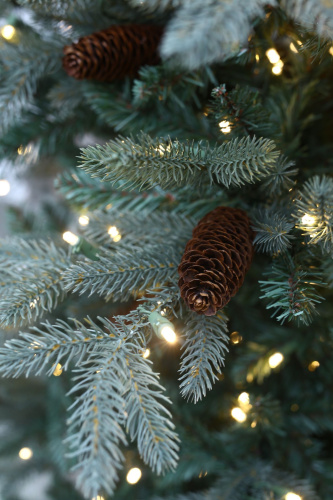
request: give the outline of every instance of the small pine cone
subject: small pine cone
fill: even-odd
[[[181,296],[190,309],[198,313],[208,316],[215,315],[218,310],[224,307],[240,288],[251,263],[253,255],[253,233],[248,216],[243,210],[226,207],[218,207],[203,217],[193,231],[193,237],[187,244],[178,271],[180,276],[179,285]]]
[[[78,42],[64,47],[63,66],[68,75],[80,80],[84,79],[110,82],[128,76],[135,76],[141,66],[158,64],[159,60],[158,47],[163,31],[160,26],[140,25],[131,25],[119,26],[115,25],[96,33],[80,38]]]

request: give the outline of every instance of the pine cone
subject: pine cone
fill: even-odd
[[[193,231],[193,237],[187,244],[178,271],[180,276],[179,283],[181,296],[192,311],[208,316],[215,315],[218,310],[224,307],[240,288],[251,263],[253,255],[253,234],[248,216],[243,210],[226,207],[218,207],[203,217]]]
[[[68,75],[80,80],[85,79],[108,82],[128,76],[135,76],[139,68],[144,65],[153,65],[158,64],[159,60],[158,47],[163,31],[161,27],[157,26],[143,25],[134,25],[118,26],[116,25],[102,31],[80,38],[78,42],[64,48],[63,66]]]

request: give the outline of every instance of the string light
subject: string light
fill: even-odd
[[[244,411],[240,408],[238,407],[234,407],[231,411],[231,415],[236,421],[240,423],[244,422],[247,418],[247,416]]]
[[[302,500],[302,497],[299,495],[292,492],[288,492],[285,496],[285,500]]]
[[[113,240],[114,242],[118,242],[121,238],[121,236],[116,226],[110,226],[108,230],[108,233]]]
[[[104,497],[103,497],[99,495],[98,494],[96,498],[95,496],[92,500],[105,500]]]
[[[31,449],[27,447],[25,447],[20,450],[18,456],[19,454],[20,459],[25,460],[29,460],[33,455],[33,453]]]
[[[268,361],[269,365],[271,368],[275,368],[281,364],[284,358],[284,356],[279,352],[277,352],[270,356]]]
[[[259,54],[256,54],[255,57],[256,61],[259,62],[260,58]]]
[[[175,343],[177,337],[173,329],[169,326],[163,326],[160,332],[161,336],[169,343]]]
[[[62,238],[63,236],[64,241],[73,246],[77,244],[79,240],[79,237],[71,232],[72,231],[66,231],[65,233],[64,231]]]
[[[137,467],[134,467],[129,470],[127,474],[126,479],[129,484],[136,484],[141,478],[142,474],[141,470]]]
[[[1,31],[1,35],[4,39],[9,40],[11,40],[14,36],[16,31],[14,27],[11,25],[6,25],[2,27]]]
[[[231,131],[230,122],[225,120],[224,120],[219,123],[219,127],[221,128],[221,132],[225,134],[229,133]]]
[[[269,60],[271,64],[276,64],[279,60],[280,62],[280,56],[276,50],[277,49],[272,48],[266,51],[266,55]]]
[[[330,55],[332,55],[333,57],[333,46],[331,47],[330,47],[329,51]]]
[[[240,332],[235,331],[231,333],[230,338],[230,339],[233,344],[237,344],[241,342],[242,342],[243,338],[242,337],[239,333]]]
[[[58,363],[55,368],[53,372],[53,375],[56,376],[56,377],[61,375],[63,370],[62,369],[62,365],[59,363]]]
[[[83,226],[87,226],[89,223],[89,217],[85,215],[81,215],[78,220],[80,225]]]
[[[143,352],[143,356],[142,354],[143,358],[147,359],[145,358],[148,358],[150,355],[150,349],[148,348]]]
[[[290,50],[295,53],[298,53],[298,51],[294,44],[291,42],[289,48],[290,46]]]
[[[284,64],[280,59],[276,64],[273,65],[272,69],[272,73],[276,75],[280,75],[282,72],[282,71]]]
[[[308,366],[308,370],[312,372],[316,370],[320,365],[321,364],[317,361],[312,361]]]
[[[258,423],[254,420],[251,424],[251,428],[255,428],[257,424]]]
[[[249,394],[246,392],[241,393],[238,397],[238,400],[239,402],[247,405],[248,403],[249,405]]]
[[[10,191],[10,184],[7,180],[3,179],[4,180],[0,180],[0,196],[6,196]]]
[[[315,217],[308,214],[305,214],[302,218],[301,220],[303,225],[313,226],[315,222]]]

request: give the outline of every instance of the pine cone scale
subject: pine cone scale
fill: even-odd
[[[192,311],[209,316],[215,315],[218,310],[224,307],[240,288],[251,263],[253,255],[253,233],[250,226],[250,220],[244,211],[227,207],[218,207],[203,218],[193,230],[193,237],[187,244],[178,271],[180,276],[179,285],[181,296]]]

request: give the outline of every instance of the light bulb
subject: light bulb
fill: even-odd
[[[256,54],[255,57],[256,61],[259,62],[260,58],[259,54]]]
[[[298,51],[294,44],[291,42],[289,48],[290,46],[290,50],[295,53],[298,53]]]
[[[246,392],[241,393],[238,397],[238,401],[241,403],[245,404],[249,404],[249,394]]]
[[[136,467],[134,467],[129,470],[127,474],[126,479],[129,484],[135,484],[141,479],[142,473],[140,469]]]
[[[241,342],[242,342],[243,338],[242,337],[239,333],[240,332],[235,331],[231,333],[230,338],[230,339],[233,344],[237,344]]]
[[[272,73],[276,75],[280,75],[282,72],[282,71],[284,64],[280,59],[276,64],[273,65],[272,69]]]
[[[163,338],[168,342],[170,343],[174,343],[175,342],[177,338],[175,333],[173,329],[169,326],[168,327],[167,325],[162,327],[160,333]]]
[[[64,241],[65,241],[69,244],[73,246],[77,244],[79,240],[79,237],[71,232],[72,231],[66,231],[65,233],[64,231],[62,238],[63,236]]]
[[[4,39],[9,40],[13,38],[15,34],[15,30],[16,31],[14,27],[10,25],[6,25],[2,27],[1,31],[1,35]]]
[[[29,460],[33,455],[33,453],[31,449],[27,447],[23,447],[19,452],[19,457],[23,460]]]
[[[312,372],[316,370],[320,365],[321,364],[317,361],[312,361],[308,366],[308,370]]]
[[[332,55],[333,57],[333,46],[331,47],[330,47],[329,51],[330,55]]]
[[[114,243],[115,242],[121,241],[119,240],[123,237],[119,234],[117,234],[113,239]]]
[[[230,122],[225,120],[224,120],[219,123],[219,127],[221,128],[222,133],[224,133],[225,134],[230,132],[231,131]]]
[[[0,180],[0,196],[6,196],[10,191],[10,184],[7,180],[3,179],[4,180]]]
[[[110,237],[114,239],[119,233],[118,229],[114,226],[110,226],[108,230],[108,235],[109,233]]]
[[[280,56],[276,50],[277,49],[272,48],[266,51],[266,55],[269,60],[271,64],[275,64],[280,60]]]
[[[279,352],[277,352],[270,356],[268,361],[269,365],[271,368],[275,368],[283,362],[284,356]]]
[[[96,498],[95,496],[92,500],[105,500],[104,497],[103,497],[99,495],[98,494]]]
[[[80,225],[85,226],[89,224],[89,217],[85,215],[81,215],[78,220]]]
[[[61,375],[63,370],[62,369],[62,365],[59,363],[58,363],[55,368],[53,372],[54,377],[55,376],[59,376]]]
[[[150,355],[150,349],[148,348],[143,352],[143,356],[142,354],[143,358],[147,359],[145,358],[148,358]]]
[[[302,218],[301,220],[304,225],[312,226],[314,225],[316,220],[315,217],[308,214],[305,214]]]
[[[246,414],[245,413],[242,409],[238,407],[234,407],[231,411],[231,415],[236,421],[240,423],[244,422],[247,418]]]
[[[299,495],[292,492],[288,492],[285,496],[285,500],[302,500],[302,497]]]

